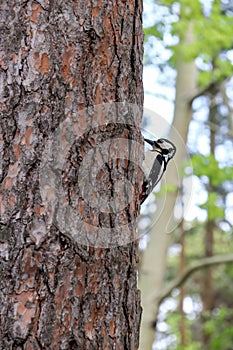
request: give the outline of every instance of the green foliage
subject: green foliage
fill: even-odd
[[[200,205],[200,208],[207,210],[209,220],[224,219],[225,215],[224,208],[219,203],[219,195],[217,191],[216,193],[218,187],[223,185],[227,181],[232,181],[233,177],[233,167],[221,167],[219,163],[215,158],[213,154],[208,155],[210,156],[196,155],[192,156],[192,162],[194,174],[201,178],[201,180],[204,176],[208,178],[207,189],[209,191],[207,199],[204,203]]]
[[[230,282],[233,277],[233,265],[228,265],[218,265],[212,269],[215,287],[216,302],[219,307],[218,312],[215,310],[209,314],[208,320],[204,324],[205,330],[210,335],[211,346],[209,349],[231,350],[226,345],[232,340],[231,335],[232,330],[225,333],[224,329],[229,329],[228,324],[233,324],[233,310],[225,317],[224,310],[227,310],[226,306],[232,307],[232,297],[233,287]],[[184,223],[184,228],[187,233],[185,237],[185,247],[187,266],[191,265],[200,259],[204,255],[203,236],[205,233],[205,223],[196,222]],[[201,315],[201,303],[200,308],[196,313],[194,320],[192,311],[191,316],[187,313],[185,318],[186,346],[176,346],[175,350],[199,350],[203,349],[203,344],[199,343],[200,337],[200,333],[203,329],[200,319]],[[202,282],[202,275],[203,271],[196,271],[189,280],[185,283],[185,293],[195,302],[201,302],[201,297],[198,297]],[[232,252],[232,239],[230,234],[216,229],[215,236],[215,252],[217,255]],[[168,266],[166,274],[166,280],[170,281],[177,277],[179,266],[179,254],[170,254],[168,261]],[[176,335],[176,343],[179,344],[180,330],[179,326],[180,314],[177,311],[169,313],[166,320],[170,327],[169,332]],[[173,236],[173,243],[178,244],[179,240],[179,232]],[[218,339],[218,337],[226,337],[227,340],[225,344],[224,339]],[[221,324],[220,333],[218,333],[218,324]],[[179,297],[176,295],[176,299]]]
[[[156,21],[155,25],[145,30],[145,37],[156,36],[155,42],[162,41],[164,48],[170,49],[173,55],[167,62],[162,61],[165,67],[167,63],[175,67],[178,62],[196,61],[199,69],[198,82],[201,87],[206,87],[213,83],[215,88],[218,83],[233,75],[233,66],[227,51],[233,49],[233,17],[224,13],[221,7],[221,0],[212,0],[212,10],[204,16],[202,3],[198,0],[182,0],[178,1],[172,0],[159,0],[160,6],[167,7],[168,11],[164,11],[159,23],[155,15]],[[219,221],[223,224],[225,217],[224,197],[227,190],[227,182],[233,180],[233,167],[223,166],[212,154],[208,156],[198,155],[192,156],[191,163],[183,165],[182,173],[186,176],[191,176],[193,166],[193,174],[198,177],[203,185],[203,192],[207,194],[205,202],[199,206],[208,213],[207,221],[214,221],[214,254],[224,254],[232,252],[233,242],[231,232],[224,232],[224,226],[218,225]],[[210,350],[231,350],[233,342],[233,312],[227,309],[232,307],[232,297],[233,289],[230,282],[233,277],[233,265],[222,265],[212,268],[212,275],[214,280],[215,306],[219,306],[218,313],[215,309],[204,324],[204,331],[210,335]],[[203,329],[200,319],[201,313],[201,296],[200,291],[202,283],[203,272],[197,271],[187,282],[185,286],[185,292],[196,304],[197,308],[194,317],[192,312],[186,314],[186,333],[187,345],[182,347],[177,345],[176,350],[198,350],[203,348],[203,344],[199,343],[200,338],[199,334]],[[206,222],[195,221],[188,223],[183,222],[187,234],[185,238],[185,246],[186,262],[188,266],[205,255],[203,241],[206,230]],[[178,258],[180,246],[179,227],[177,233],[173,235],[175,248],[169,257],[166,275],[167,282],[178,276],[179,262]],[[177,312],[169,313],[168,320],[170,327],[169,333],[177,335],[174,343],[179,344],[180,331],[179,327],[180,317]],[[161,190],[162,194],[176,191],[176,187],[164,186]],[[172,35],[175,41],[171,46],[171,40],[167,43],[166,38],[168,33]],[[156,45],[154,51],[159,55]],[[156,192],[156,196],[161,195]]]
[[[173,51],[173,55],[170,59],[170,63],[173,64],[178,60],[189,61],[194,60],[198,57],[202,60],[203,64],[199,68],[198,82],[201,87],[205,87],[214,82],[219,82],[232,75],[233,71],[232,61],[226,56],[226,51],[232,49],[233,43],[233,20],[232,16],[223,13],[221,6],[221,1],[213,0],[211,12],[208,16],[203,14],[203,6],[199,0],[182,0],[178,1],[172,0],[161,0],[160,4],[168,8],[168,15],[177,14],[179,6],[179,20],[176,15],[167,24],[164,17],[152,27],[145,29],[145,39],[149,36],[155,36],[162,41],[165,47],[169,48]],[[175,37],[179,37],[179,44],[171,45],[166,43],[165,34],[169,31]],[[188,43],[186,37],[188,32],[191,32],[191,38]]]
[[[233,342],[233,327],[232,323],[233,315],[233,311],[225,308],[220,308],[222,309],[215,310],[212,313],[208,312],[205,313],[205,317],[209,320],[205,322],[203,328],[206,334],[210,336],[210,341],[209,348],[212,350],[231,350]],[[186,334],[188,344],[185,346],[176,346],[175,350],[199,350],[203,349],[203,345],[201,343],[193,341],[191,331]],[[176,334],[179,334],[179,330],[178,326],[180,318],[175,312],[169,317],[169,324]],[[190,324],[190,328],[192,327],[193,321],[186,321]]]
[[[220,185],[224,182],[227,181],[231,181],[233,178],[233,167],[221,167],[219,163],[215,158],[213,154],[208,155],[210,156],[196,155],[192,156],[192,158],[193,172],[199,177],[207,176],[208,177],[210,186],[214,188]]]
[[[164,194],[173,193],[177,193],[177,186],[176,186],[172,184],[167,184],[163,186],[162,186],[159,192],[156,192],[154,193],[156,197],[160,197],[166,195]]]
[[[163,26],[161,24],[160,28],[156,26],[153,26],[148,28],[144,28],[144,32],[145,38],[148,38],[148,36],[154,36],[160,39],[161,41],[163,38],[163,29],[162,31]]]
[[[212,71],[201,71],[198,78],[199,85],[204,88],[204,87],[208,85],[211,80],[213,75]]]
[[[187,344],[184,346],[178,345],[180,342],[180,329],[179,327],[181,319],[181,315],[176,312],[174,312],[169,314],[169,319],[168,323],[170,327],[171,330],[176,334],[177,340],[177,345],[175,348],[177,350],[202,350],[202,344],[198,342],[193,339],[193,335],[191,329],[191,327],[193,323],[194,322],[186,319],[186,323],[188,323],[190,327],[189,326],[189,330],[186,330],[186,340]],[[175,349],[173,345],[172,349]]]
[[[198,342],[194,342],[193,340],[193,342],[185,346],[178,346],[177,345],[176,350],[202,350],[203,348],[202,344]]]
[[[219,309],[217,313],[212,312],[209,316],[209,320],[205,322],[204,326],[204,330],[207,334],[211,336],[210,347],[211,350],[231,350],[233,342],[233,324],[232,326],[233,311],[225,308],[221,308],[223,309]]]
[[[224,219],[225,215],[224,207],[223,209],[221,206],[217,205],[218,197],[217,193],[213,192],[211,194],[211,191],[208,195],[207,201],[201,205],[200,204],[200,208],[205,209],[207,209],[208,215],[208,220],[211,221],[215,220],[216,219]]]

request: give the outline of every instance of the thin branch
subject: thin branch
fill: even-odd
[[[164,290],[161,294],[159,298],[159,304],[161,304],[164,299],[168,297],[175,288],[177,288],[183,284],[192,274],[198,270],[209,267],[210,266],[221,264],[233,263],[233,254],[230,254],[226,255],[218,255],[206,258],[200,259],[198,263],[197,263],[191,267],[186,269],[182,275],[178,277],[169,284]]]
[[[195,95],[193,96],[192,97],[189,102],[190,104],[191,106],[193,102],[196,98],[197,98],[204,95],[214,96],[219,92],[221,85],[227,83],[225,82],[229,81],[229,78],[226,78],[221,81],[214,81],[209,84],[209,85],[202,89],[196,91]]]
[[[227,84],[225,83],[223,83],[220,88],[222,94],[223,100],[228,109],[229,112],[228,115],[229,128],[232,134],[233,132],[233,118],[232,120],[233,112],[233,108],[231,106],[231,99],[228,97],[226,89],[227,88]]]
[[[222,135],[229,136],[229,137],[233,137],[233,127],[231,130],[231,128],[226,132],[222,132],[220,128],[220,125],[216,124],[212,122],[206,121],[208,122],[203,123],[206,125],[212,130]]]

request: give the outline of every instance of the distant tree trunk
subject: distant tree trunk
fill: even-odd
[[[185,288],[185,287],[186,286],[182,285],[181,285],[180,289],[179,300],[179,307],[180,319],[179,323],[180,337],[180,346],[185,346],[186,344],[186,319],[184,311]],[[180,224],[180,242],[181,248],[179,266],[179,273],[182,275],[184,273],[186,266],[186,243],[185,238],[186,232],[184,226],[184,220],[183,218]]]
[[[84,0],[76,1],[26,1],[6,0],[0,4],[1,31],[0,142],[1,161],[0,226],[1,283],[0,294],[1,321],[0,328],[0,349],[138,349],[141,308],[139,293],[137,289],[137,264],[138,254],[135,232],[136,219],[139,211],[138,198],[142,176],[131,160],[140,158],[142,142],[139,126],[142,112],[143,97],[142,80],[142,1],[105,0],[99,1]],[[89,192],[93,168],[95,172],[96,188]],[[128,199],[127,204],[118,208],[114,200],[117,194],[120,198],[118,203]],[[123,181],[121,193],[114,187],[117,180]],[[125,184],[124,179],[131,183],[132,201]],[[129,145],[124,155],[125,145],[134,140],[133,148]],[[115,148],[115,139],[123,140]],[[99,143],[105,144],[99,151]],[[95,166],[98,159],[101,167]]]
[[[204,270],[202,290],[202,294],[203,310],[204,312],[213,310],[214,306],[214,291],[213,276],[212,271],[214,270],[210,267]],[[210,219],[209,215],[213,213],[208,212],[208,216],[206,224],[206,230],[204,238],[204,243],[205,257],[208,258],[214,256],[214,231],[215,225],[214,220]],[[214,155],[215,151],[215,131],[210,128],[210,153]],[[215,116],[216,110],[215,105],[211,105],[209,113],[209,119],[211,126],[215,121]],[[211,336],[204,331],[203,332],[203,343],[208,350]],[[209,320],[209,316],[204,313],[202,317],[203,323]],[[208,196],[215,190],[209,184],[208,192]],[[215,104],[215,99],[213,98],[212,104]]]
[[[144,253],[140,276],[140,288],[142,292],[142,305],[143,309],[141,330],[140,343],[140,350],[151,349],[155,336],[155,326],[157,319],[159,304],[159,297],[163,288],[167,257],[167,251],[170,241],[171,236],[168,230],[173,227],[173,211],[177,196],[177,193],[167,193],[165,197],[159,197],[156,203],[158,208],[162,208],[160,214],[150,232],[150,240]],[[192,110],[190,102],[195,93],[196,85],[196,71],[195,62],[188,62],[184,60],[181,52],[177,59],[176,66],[177,71],[175,109],[174,113],[173,128],[169,137],[175,144],[177,148],[177,152],[174,159],[176,168],[174,167],[174,163],[169,164],[169,168],[166,173],[166,183],[172,184],[178,188],[178,182],[176,170],[180,168],[186,157],[186,151],[184,145],[187,139],[188,129],[192,116]],[[193,41],[193,27],[190,21],[190,29],[184,40],[187,45]]]

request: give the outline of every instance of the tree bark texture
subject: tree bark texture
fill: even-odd
[[[85,200],[75,188],[75,177],[78,173],[79,162],[84,152],[97,145],[102,131],[106,138],[120,137],[134,140],[142,144],[141,130],[134,128],[133,132],[126,118],[124,127],[108,115],[107,123],[103,123],[96,129],[95,106],[110,102],[137,104],[139,112],[137,127],[141,119],[143,99],[142,78],[142,1],[107,0],[63,1],[55,0],[25,1],[7,0],[0,3],[1,29],[0,67],[1,74],[0,89],[0,150],[1,154],[0,175],[0,240],[1,272],[0,305],[1,310],[0,349],[137,349],[141,310],[139,293],[137,289],[137,269],[138,249],[134,239],[128,240],[127,244],[118,246],[92,246],[73,240],[71,236],[63,233],[50,217],[49,207],[41,196],[40,168],[48,141],[60,124],[68,118],[77,120],[77,135],[81,135],[78,143],[73,145],[64,156],[64,168],[62,172],[62,181],[65,193],[64,201],[78,208],[78,213],[90,224],[89,220],[97,220],[99,227],[105,226],[111,228],[121,220],[115,215],[109,215],[106,220],[85,207]],[[133,185],[135,200],[122,215],[123,221],[127,216],[129,221],[139,213],[138,197],[142,175],[134,171],[129,161],[117,159],[107,166],[109,181],[103,168],[98,173],[106,188],[113,186],[112,174],[114,166],[118,165],[120,177],[126,173]],[[53,196],[49,183],[45,197]],[[87,117],[77,114],[82,110],[88,110]]]

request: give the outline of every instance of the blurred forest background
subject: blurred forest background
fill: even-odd
[[[142,232],[141,245],[142,260],[140,268],[139,282],[142,293],[143,314],[141,330],[140,350],[151,349],[162,350],[172,349],[193,350],[203,349],[214,350],[233,350],[233,245],[232,234],[233,212],[233,24],[233,2],[229,0],[183,0],[179,1],[167,0],[158,1],[144,0],[145,61],[144,76],[144,87],[146,95],[156,102],[152,110],[171,121],[171,126],[162,135],[153,130],[155,137],[167,137],[177,145],[177,152],[173,164],[168,166],[166,181],[144,205],[139,226]],[[148,117],[145,112],[144,128],[149,131],[159,120],[155,117]]]

